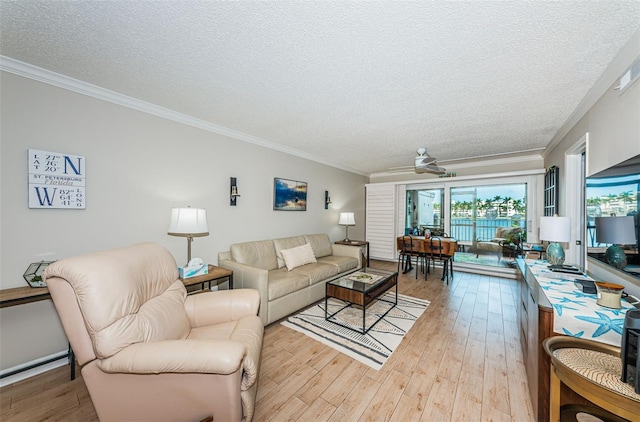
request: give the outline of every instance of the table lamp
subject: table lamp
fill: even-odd
[[[547,259],[552,265],[563,265],[565,258],[565,253],[562,247],[558,242],[568,242],[571,240],[570,227],[570,217],[560,217],[556,215],[552,217],[540,217],[540,239],[551,242],[548,246],[546,251]]]
[[[340,214],[339,221],[338,225],[344,225],[346,228],[346,236],[344,240],[345,242],[349,242],[350,241],[348,237],[348,227],[350,226],[354,226],[355,224],[354,212],[341,212]]]
[[[626,253],[617,245],[626,244],[636,244],[634,216],[622,216],[620,217],[595,217],[596,237],[596,242],[600,243],[611,244],[607,249],[605,253],[605,260],[611,265],[619,269],[624,269],[627,265]]]
[[[188,208],[173,208],[171,211],[171,219],[168,234],[174,236],[187,237],[188,247],[188,252],[187,265],[191,260],[191,243],[194,237],[203,237],[209,235],[208,229],[207,218],[205,209],[186,207]]]

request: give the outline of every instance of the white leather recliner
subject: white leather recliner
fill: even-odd
[[[253,415],[263,335],[263,323],[257,315],[260,301],[258,292],[248,289],[208,292],[187,296],[184,285],[178,278],[177,264],[171,254],[162,246],[152,243],[142,243],[128,247],[59,260],[47,268],[44,277],[76,358],[100,421],[196,421],[211,417],[216,421],[250,421]]]

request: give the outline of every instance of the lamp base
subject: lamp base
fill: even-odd
[[[350,242],[350,239],[348,237],[348,227],[350,226],[345,226],[346,229],[345,238],[343,241],[344,242]]]
[[[612,245],[605,251],[605,256],[607,263],[619,269],[624,269],[627,265],[627,261],[625,251],[617,245]]]
[[[553,265],[562,265],[565,260],[565,255],[564,251],[562,247],[559,243],[550,243],[547,248],[546,253],[548,262],[549,262]]]

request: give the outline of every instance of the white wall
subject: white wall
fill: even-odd
[[[356,211],[356,226],[349,229],[350,238],[362,239],[364,235],[364,177],[294,156],[237,140],[12,74],[1,72],[0,193],[0,285],[2,289],[27,285],[21,276],[31,262],[50,260],[147,241],[155,241],[169,248],[179,264],[186,261],[186,239],[167,235],[170,208],[189,205],[207,209],[210,236],[194,240],[192,255],[217,264],[217,254],[236,242],[310,233],[328,233],[333,241],[344,238],[344,228],[337,225],[340,210]],[[86,210],[62,210],[28,209],[27,192],[27,152],[29,148],[86,156]],[[66,349],[66,341],[51,301],[46,301],[0,310],[0,370]],[[273,177],[281,177],[308,182],[308,206],[306,212],[273,211]],[[240,194],[236,208],[229,205],[229,177],[237,177]],[[328,211],[324,209],[324,190],[329,190],[332,202]]]
[[[560,166],[560,196],[559,204],[561,216],[566,214],[566,175],[564,170],[565,153],[588,135],[588,141],[586,145],[586,172],[588,176],[630,158],[640,154],[640,81],[636,81],[621,94],[615,89],[618,85],[620,76],[640,57],[640,29],[632,37],[611,64],[595,86],[603,85],[604,91],[582,116],[578,116],[575,124],[567,127],[566,135],[562,137],[545,159],[545,167]],[[592,263],[590,259],[587,263],[587,269],[597,278],[625,285],[626,291],[640,297],[640,283],[637,279],[603,265]]]

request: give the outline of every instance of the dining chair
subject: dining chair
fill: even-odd
[[[418,275],[418,269],[422,263],[422,270],[425,274],[425,281],[427,277],[427,256],[422,247],[422,242],[408,235],[402,237],[399,245],[398,268],[399,273],[402,262],[404,270],[403,273],[409,272],[412,268],[412,259],[415,258],[416,270],[416,280]]]
[[[444,246],[441,238],[436,236],[437,237],[432,237],[424,242],[428,242],[426,249],[427,254],[428,252],[427,265],[427,272],[429,272],[430,263],[433,263],[435,269],[435,260],[441,261],[443,270],[442,280],[447,282],[448,285],[450,276],[453,277],[453,268],[452,261],[453,257],[447,253],[449,248]]]

